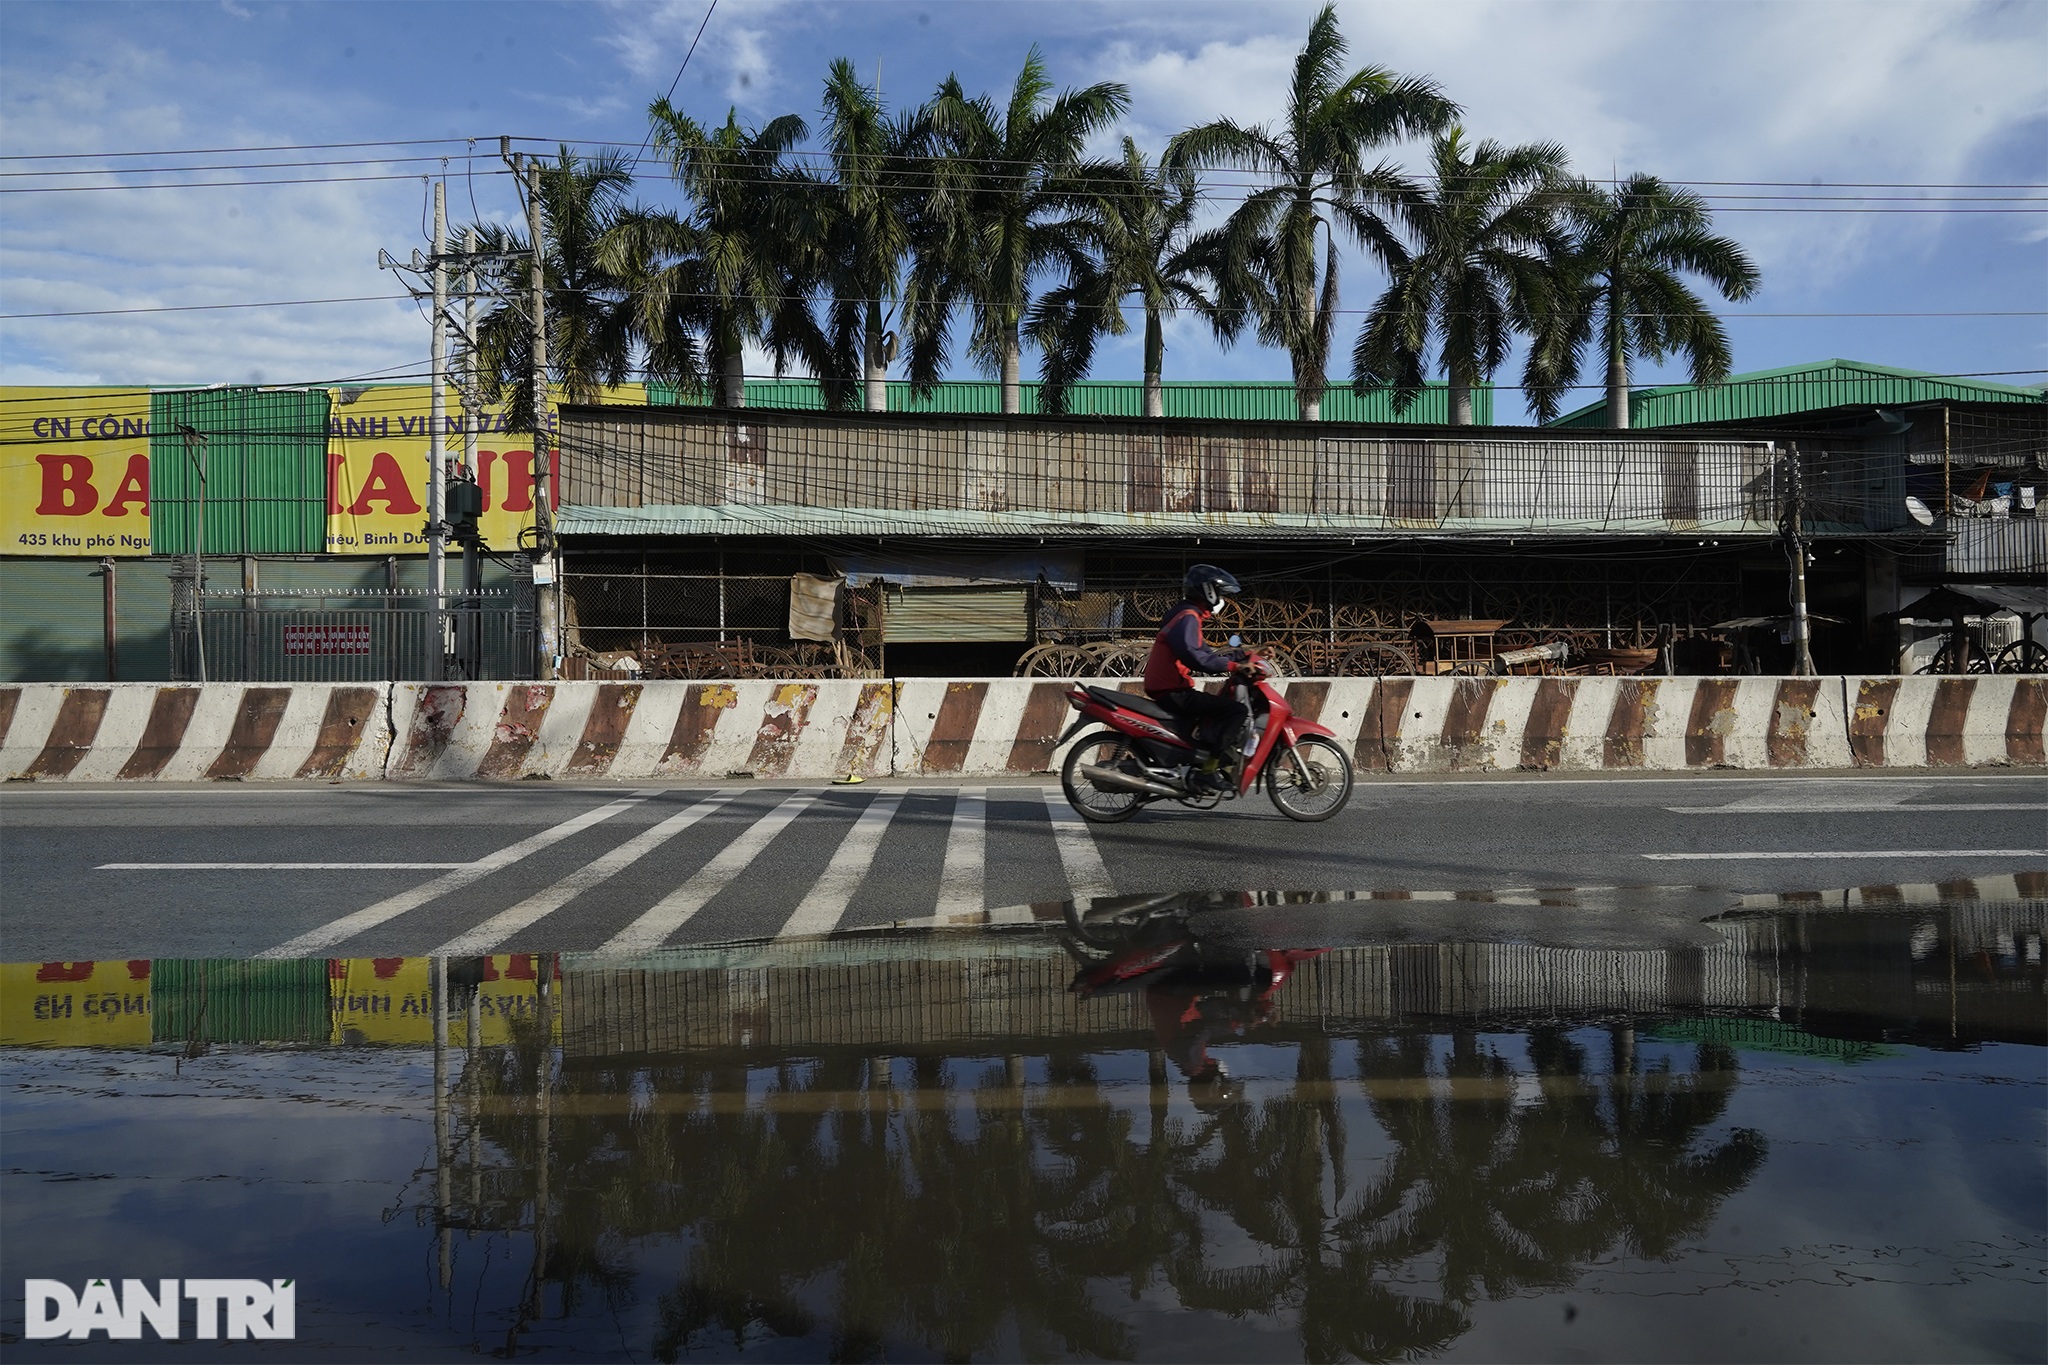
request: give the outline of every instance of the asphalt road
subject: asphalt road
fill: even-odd
[[[18,961],[271,955],[350,956],[615,949],[817,932],[1063,900],[1072,896],[1164,890],[1495,891],[1526,887],[1711,886],[1749,893],[1951,881],[2048,869],[2048,774],[1977,773],[1784,777],[1714,774],[1648,778],[1362,781],[1348,810],[1321,826],[1289,823],[1261,797],[1206,813],[1156,809],[1123,826],[1083,826],[1052,787],[875,782],[851,788],[799,784],[699,786],[364,786],[22,787],[0,792],[0,959]]]

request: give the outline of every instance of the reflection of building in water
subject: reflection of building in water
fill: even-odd
[[[446,1302],[486,1305],[473,1347],[512,1357],[538,1323],[638,1300],[652,1307],[650,1337],[625,1344],[663,1360],[763,1344],[808,1357],[1141,1355],[1161,1307],[1209,1312],[1217,1354],[1277,1348],[1308,1358],[1407,1359],[1443,1351],[1470,1329],[1479,1302],[1573,1287],[1596,1264],[1626,1272],[1697,1242],[1768,1160],[1773,1134],[1737,1126],[1743,1051],[1802,1052],[1853,1061],[1890,1040],[2041,1039],[2043,907],[1968,904],[1855,915],[1807,903],[1725,917],[1677,946],[1599,949],[1474,942],[1344,946],[1303,961],[1245,1037],[1254,1085],[1241,1101],[1205,1108],[1173,1078],[1140,994],[1080,999],[1072,956],[1041,937],[907,936],[676,951],[629,963],[599,959],[415,959],[244,971],[219,963],[36,964],[6,969],[8,1039],[24,1015],[95,989],[94,1019],[151,1020],[168,1043],[215,1036],[327,1044],[336,999],[392,985],[392,1053],[359,1052],[350,1067],[416,1068],[433,1044],[434,1178],[409,1184],[389,1213],[416,1217]],[[128,1009],[119,990],[154,983],[155,1010]],[[398,1008],[424,982],[425,1016]],[[489,1003],[523,990],[532,1007]]]
[[[1412,1022],[1715,1014],[1769,1017],[1820,1035],[1859,1039],[2043,1042],[2042,905],[1967,902],[1889,914],[1794,910],[1743,913],[1715,921],[1706,945],[1632,949],[1575,949],[1511,943],[1443,943],[1339,948],[1296,966],[1293,980],[1275,997],[1268,1027],[1280,1031]],[[732,1047],[776,1051],[840,1045],[934,1044],[1012,1038],[1136,1039],[1150,1030],[1142,999],[1132,994],[1082,999],[1066,991],[1074,962],[1049,943],[935,936],[913,954],[899,940],[854,939],[670,952],[627,966],[602,958],[565,958],[563,1039],[568,1056],[590,1058]]]
[[[1790,895],[1711,921],[1704,944],[1646,948],[1563,948],[1524,943],[1448,942],[1339,947],[1302,963],[1272,1004],[1272,1029],[1480,1019],[1587,1018],[1614,1015],[1747,1015],[1850,1041],[2048,1042],[2042,953],[2044,901],[1900,904],[1867,887],[1854,901]],[[1012,934],[999,940],[946,933],[675,950],[628,962],[582,954],[558,957],[555,1032],[573,1058],[731,1047],[769,1050],[1031,1038],[1137,1039],[1151,1028],[1141,999],[1133,994],[1082,999],[1067,991],[1075,963],[1050,940]],[[429,965],[425,957],[258,962],[183,960],[0,964],[0,1044],[133,1046],[148,1043],[428,1044],[433,1034]],[[537,1010],[534,954],[462,959],[450,966],[460,1005],[474,996],[481,1042],[505,1043]]]

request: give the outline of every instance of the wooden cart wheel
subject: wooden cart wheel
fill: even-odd
[[[1382,642],[1368,642],[1352,648],[1343,658],[1338,670],[1342,676],[1357,677],[1405,676],[1416,674],[1416,665],[1413,655],[1406,649],[1398,645]]]

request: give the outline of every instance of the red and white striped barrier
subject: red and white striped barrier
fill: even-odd
[[[131,683],[93,686],[39,685],[0,687],[0,776],[10,781],[363,779],[383,777],[389,748],[389,686],[379,684],[169,685]]]
[[[504,779],[568,777],[674,778],[880,776],[893,772],[889,739],[895,690],[887,681],[742,681],[736,682],[399,684],[392,688],[393,747],[387,775],[393,778]]]
[[[525,778],[812,779],[843,776],[985,777],[1053,772],[1064,756],[1056,741],[1072,720],[1063,680],[1007,679],[741,682],[0,686],[0,778],[37,781],[347,778],[519,780]],[[1294,679],[1284,685],[1295,710],[1333,730],[1366,772],[1541,771],[2048,766],[2043,739],[2048,679],[1990,677]],[[1135,691],[1133,680],[1102,680]]]

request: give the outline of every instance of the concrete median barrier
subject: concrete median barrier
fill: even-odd
[[[890,776],[966,779],[1053,773],[1065,755],[1057,740],[1074,718],[1062,679],[964,679],[392,684],[30,685],[0,687],[0,776],[11,781],[267,780],[784,779]],[[1288,679],[1283,686],[1297,712],[1332,729],[1363,771],[1390,773],[2048,766],[2043,739],[2048,679],[1988,676],[1777,678],[1476,678]],[[1133,679],[1099,679],[1096,684],[1135,691]]]
[[[259,780],[298,779],[356,780],[383,777],[390,746],[389,687],[381,684],[169,685],[130,683],[92,686],[47,684],[0,688],[0,776],[11,781]]]

